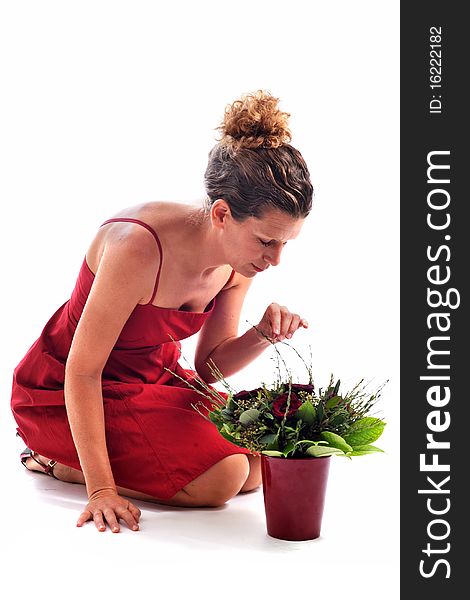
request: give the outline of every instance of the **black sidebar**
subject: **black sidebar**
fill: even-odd
[[[468,295],[470,228],[468,184],[465,179],[470,176],[470,155],[467,147],[470,131],[468,116],[470,102],[466,96],[470,69],[470,25],[463,13],[465,3],[429,1],[423,2],[401,2],[401,364],[401,595],[403,599],[448,600],[469,597],[470,553],[467,547],[470,507],[468,487],[470,450],[470,387],[465,378],[470,372]]]

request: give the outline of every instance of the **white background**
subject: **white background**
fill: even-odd
[[[50,598],[111,593],[116,598],[161,593],[166,584],[171,594],[205,593],[206,598],[274,593],[348,594],[348,598],[398,598],[399,485],[398,478],[399,215],[398,2],[341,1],[208,1],[168,3],[87,1],[7,2],[0,3],[1,109],[0,159],[2,294],[1,318],[2,358],[0,363],[2,491],[4,565],[17,589]],[[268,89],[291,115],[292,142],[307,160],[315,190],[314,208],[298,238],[286,246],[280,266],[256,277],[242,312],[240,333],[260,319],[267,305],[274,300],[307,318],[311,326],[291,340],[304,355],[312,347],[316,386],[326,385],[331,371],[342,380],[344,390],[363,377],[374,386],[389,378],[379,409],[388,424],[379,444],[387,453],[348,461],[333,459],[321,539],[309,543],[278,542],[265,536],[262,491],[234,498],[222,509],[195,511],[137,503],[143,511],[142,531],[99,534],[91,524],[81,530],[73,527],[86,501],[85,487],[60,483],[39,474],[29,474],[19,465],[18,454],[22,449],[9,406],[12,371],[57,308],[69,298],[86,251],[100,224],[121,209],[143,202],[162,200],[197,203],[204,197],[203,175],[225,105],[246,92]],[[237,389],[253,387],[274,377],[272,354],[268,352],[229,381]],[[284,353],[301,380],[304,372],[292,351]],[[184,354],[192,362],[195,338],[183,343]]]

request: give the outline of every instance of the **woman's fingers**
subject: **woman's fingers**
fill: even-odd
[[[289,311],[286,306],[280,306],[281,320],[281,325],[279,339],[282,340],[286,338],[288,333],[292,318],[292,314]]]
[[[295,332],[301,327],[308,328],[308,322],[295,313],[291,313],[286,306],[281,306],[276,303],[271,303],[267,308],[262,319],[256,328],[259,333],[273,342],[277,342],[292,338]]]
[[[137,507],[135,506],[131,503],[129,503],[129,510],[133,516],[137,523],[138,523],[141,516],[141,510]]]
[[[103,511],[103,513],[110,528],[112,532],[117,533],[121,530],[120,529],[118,521],[116,517],[117,511],[116,514],[114,509],[108,508]]]
[[[127,509],[121,512],[120,511],[119,517],[123,519],[129,528],[133,530],[137,530],[138,528],[138,520],[134,518],[134,517],[130,510],[128,509]]]
[[[86,522],[92,518],[92,515],[90,511],[89,510],[85,510],[85,511],[81,513],[77,522],[77,526],[80,527]]]
[[[139,520],[141,515],[141,511],[129,501],[115,493],[111,494],[106,494],[89,501],[87,508],[81,514],[77,522],[77,526],[81,526],[88,520],[93,519],[96,528],[100,531],[106,531],[106,523],[110,527],[111,531],[117,533],[120,531],[120,518],[124,521],[131,530],[136,531],[139,529]]]
[[[293,314],[292,317],[290,324],[288,328],[286,336],[288,339],[292,338],[293,334],[296,332],[299,327],[300,323],[300,316],[297,314]]]
[[[276,337],[280,335],[281,327],[281,314],[280,307],[277,303],[272,303],[268,308],[270,311],[270,317],[272,332],[272,337]]]
[[[281,306],[276,303],[271,303],[266,310],[262,320],[259,325],[260,330],[268,337],[275,341],[282,341],[285,339],[291,339],[296,331],[301,327],[308,328],[308,322],[295,313],[291,313],[286,306]]]
[[[93,514],[93,520],[97,529],[100,531],[105,531],[106,527],[104,521],[102,512],[98,510],[96,510]]]
[[[276,336],[278,341],[282,341],[287,338],[290,339],[299,327],[300,319],[300,315],[293,313],[292,314],[286,306],[282,306],[276,305],[276,314],[278,315],[279,323],[278,334]]]

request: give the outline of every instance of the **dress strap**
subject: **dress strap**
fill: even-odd
[[[158,236],[152,227],[146,223],[137,219],[129,218],[111,218],[102,223],[100,227],[111,222],[130,222],[138,224],[144,227],[151,232],[155,239],[157,243],[159,249],[160,255],[160,263],[156,279],[152,296],[148,304],[150,304],[153,302],[158,286],[162,267],[163,257],[162,246]]]
[[[233,268],[231,274],[229,278],[224,286],[224,287],[228,285],[231,281],[233,278],[235,274],[235,270]]]

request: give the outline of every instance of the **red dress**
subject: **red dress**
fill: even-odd
[[[136,306],[124,326],[103,370],[102,385],[107,449],[116,485],[145,493],[161,499],[171,498],[186,485],[220,460],[235,453],[250,454],[251,452],[228,441],[219,433],[215,425],[201,416],[191,405],[201,401],[209,408],[211,403],[163,368],[167,367],[189,381],[195,376],[193,371],[183,369],[179,364],[181,340],[198,332],[214,308],[216,301],[214,297],[202,314],[159,307],[152,304],[158,285],[162,262],[161,260],[153,294],[149,304]],[[65,365],[75,330],[94,280],[94,276],[84,258],[71,298],[60,307],[46,324],[41,334],[14,370],[11,406],[19,435],[27,446],[47,458],[80,470],[80,465],[68,422],[64,399],[64,383]],[[128,218],[106,220],[102,225],[116,221],[134,222],[146,227],[154,236],[162,255],[161,243],[155,231],[144,222]],[[172,343],[170,335],[178,342]]]

